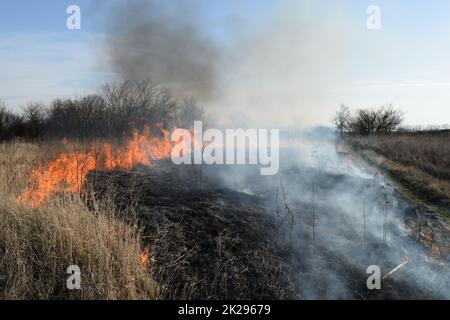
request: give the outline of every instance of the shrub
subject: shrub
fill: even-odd
[[[356,111],[353,116],[345,106],[341,106],[341,108],[337,113],[333,121],[337,129],[341,134],[345,131],[352,134],[363,135],[388,134],[397,130],[403,122],[403,114],[399,111],[394,109],[392,105],[384,106],[377,109],[361,109]]]
[[[119,136],[135,128],[141,130],[146,125],[153,127],[157,124],[163,124],[166,128],[173,123],[176,110],[178,109],[177,103],[170,94],[169,90],[149,80],[144,80],[140,81],[124,81],[120,83],[107,84],[102,88],[101,92],[109,118],[108,125],[113,135]]]
[[[45,120],[45,125],[49,134],[58,136],[83,138],[90,137],[103,137],[107,136],[110,129],[108,125],[109,116],[103,98],[97,95],[90,95],[88,96],[72,99],[58,99],[52,102]]]
[[[46,113],[46,108],[43,104],[39,103],[29,103],[24,110],[25,132],[28,137],[35,138],[39,137],[43,135],[45,131]]]
[[[119,137],[131,133],[133,129],[142,130],[145,125],[155,128],[161,125],[166,128],[170,128],[174,126],[188,128],[192,126],[194,120],[202,120],[204,116],[204,109],[199,107],[195,99],[187,99],[179,102],[173,98],[169,90],[149,80],[140,81],[124,81],[105,85],[95,94],[69,99],[57,99],[51,102],[49,107],[39,103],[29,103],[23,111],[23,117],[7,110],[6,106],[0,103],[0,141],[8,140],[15,137],[36,138],[47,136],[85,138],[96,138]],[[158,128],[154,133],[160,133]]]
[[[0,100],[0,142],[10,139],[14,137],[21,137],[25,134],[25,130],[24,121],[23,117],[16,115],[7,109],[6,105]]]

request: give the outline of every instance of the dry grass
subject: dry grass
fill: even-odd
[[[0,299],[156,299],[156,286],[146,267],[140,263],[139,258],[142,248],[138,229],[115,218],[116,212],[106,203],[100,203],[93,212],[87,209],[79,198],[60,197],[40,208],[32,209],[18,204],[16,198],[25,187],[32,168],[38,163],[46,160],[59,149],[62,145],[58,141],[44,144],[32,144],[13,142],[0,144]],[[81,269],[81,290],[67,290],[66,281],[69,276],[65,271],[69,265],[78,265]]]
[[[443,133],[439,134],[410,133],[406,134],[394,134],[382,136],[375,136],[361,137],[355,136],[347,137],[347,141],[355,148],[360,150],[363,155],[370,160],[376,158],[369,152],[374,152],[379,155],[383,156],[381,166],[390,173],[391,177],[397,181],[407,190],[411,197],[421,202],[423,202],[443,208],[448,208],[450,204],[450,150],[449,133]]]
[[[450,180],[450,135],[447,131],[442,133],[421,133],[395,134],[380,136],[357,137],[357,136],[348,137],[348,141],[355,146],[373,150],[378,153],[391,160],[406,166],[411,166],[419,169],[439,179],[446,180]]]

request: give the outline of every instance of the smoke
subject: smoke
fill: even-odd
[[[239,13],[239,7],[220,25],[222,29],[219,37],[212,26],[206,22],[201,1],[169,1],[147,0],[118,5],[111,10],[110,25],[112,35],[106,43],[106,51],[114,69],[122,77],[128,79],[149,77],[167,86],[180,95],[196,95],[220,124],[238,126],[295,127],[329,123],[335,108],[344,97],[339,97],[338,90],[346,77],[350,61],[349,55],[351,27],[339,4],[334,5],[315,1],[296,1],[284,0],[276,3],[268,15],[258,19],[257,28],[249,26],[252,12]]]
[[[151,0],[143,1],[133,0],[120,3],[111,8],[109,21],[112,21],[108,26],[113,36],[108,37],[106,44],[106,52],[114,70],[124,79],[136,79],[151,78],[169,87],[176,95],[185,96],[197,96],[201,98],[209,98],[213,96],[215,90],[219,52],[217,45],[201,28],[201,11],[196,1],[185,1],[179,0],[171,1]]]
[[[445,254],[441,257],[433,256],[430,248],[415,239],[418,217],[415,207],[398,192],[388,178],[373,167],[359,163],[357,158],[337,154],[333,140],[320,133],[316,135],[299,131],[283,131],[281,135],[280,172],[278,176],[260,177],[257,171],[237,166],[224,173],[222,179],[230,188],[266,199],[267,214],[271,215],[279,224],[279,239],[292,247],[292,259],[289,263],[298,282],[299,293],[303,299],[374,299],[449,298],[448,284],[450,279],[449,258]],[[374,292],[367,289],[366,281],[369,276],[365,270],[372,265],[380,266],[382,277],[409,258],[410,262],[391,277],[382,280],[382,289]],[[433,232],[436,246],[444,249],[445,229],[435,228]],[[287,206],[293,213],[292,225],[285,215]],[[314,215],[314,237],[313,232],[313,211]],[[409,234],[409,227],[415,233]]]
[[[295,127],[328,124],[335,107],[341,102],[337,92],[346,77],[350,61],[349,55],[351,27],[346,21],[350,21],[334,4],[307,1],[280,1],[271,15],[258,31],[237,38],[234,46],[227,56],[227,67],[221,78],[222,98],[212,104],[218,109],[225,111],[228,117],[239,118],[258,126],[282,127]]]

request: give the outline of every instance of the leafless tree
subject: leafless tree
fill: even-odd
[[[362,135],[387,134],[395,131],[403,123],[403,116],[402,112],[394,109],[392,105],[386,105],[388,106],[383,106],[377,109],[363,109],[357,110],[355,115],[349,120],[348,130],[352,133]]]
[[[26,126],[27,135],[33,138],[35,138],[42,135],[45,129],[46,113],[46,108],[44,104],[40,103],[28,103],[23,112],[24,118]]]
[[[334,126],[335,125],[341,136],[343,135],[344,131],[348,129],[349,122],[351,118],[351,114],[348,108],[348,107],[343,104],[340,107],[339,111],[336,112],[335,116],[332,121],[333,121]]]
[[[181,128],[189,129],[194,125],[194,121],[205,121],[205,111],[203,107],[199,106],[197,100],[193,98],[189,98],[184,100],[181,106],[177,111],[176,119],[177,125]],[[205,125],[207,124],[203,123],[205,127]]]
[[[139,128],[146,124],[152,125],[160,123],[166,126],[173,122],[178,105],[169,90],[148,79],[139,81],[125,81],[118,83],[105,85],[102,89],[101,94],[106,104],[107,109],[111,111],[112,115],[111,124],[116,131],[120,131],[130,127]]]
[[[395,110],[391,104],[386,106],[383,106],[377,110],[377,114],[376,121],[375,130],[377,134],[386,134],[390,133],[394,131],[402,124],[404,119],[403,114],[400,110]]]
[[[142,130],[144,126],[148,125],[152,128],[157,128],[159,124],[166,128],[170,127],[174,122],[176,109],[181,108],[167,89],[149,80],[140,81],[125,81],[108,84],[102,87],[99,93],[72,99],[58,99],[53,101],[49,109],[47,120],[47,126],[51,133],[58,135],[82,137],[119,137],[130,132],[134,129]],[[160,133],[159,129],[155,129],[155,133]]]
[[[11,138],[15,136],[23,136],[24,132],[24,124],[23,117],[19,116],[8,110],[6,104],[0,100],[0,141],[6,140]]]
[[[47,113],[46,126],[50,134],[60,136],[90,137],[93,136],[102,137],[114,134],[109,124],[110,114],[106,109],[102,97],[95,95],[86,96],[72,99],[57,99],[52,102]]]
[[[121,137],[135,129],[142,130],[146,124],[154,130],[153,134],[161,134],[160,128],[170,129],[181,124],[187,128],[191,128],[195,120],[205,120],[204,109],[198,105],[196,99],[188,99],[181,102],[174,98],[168,89],[150,80],[146,79],[138,81],[124,81],[108,84],[102,87],[98,93],[69,99],[57,99],[51,102],[48,107],[39,103],[31,103],[26,106],[22,117],[8,110],[4,103],[0,103],[0,139],[4,140],[16,137],[36,138],[45,135],[84,138],[97,137]],[[204,121],[204,126],[208,125]]]

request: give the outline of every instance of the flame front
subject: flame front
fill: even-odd
[[[143,266],[147,266],[149,262],[150,256],[150,251],[148,247],[146,247],[142,253],[141,252],[139,259],[140,257],[140,262]]]
[[[87,152],[75,151],[68,153],[62,153],[57,158],[46,165],[35,169],[32,173],[28,187],[18,200],[22,204],[27,203],[33,207],[42,205],[57,193],[79,193],[86,177],[90,171],[97,170],[126,169],[130,169],[137,164],[141,164],[151,166],[151,160],[159,160],[169,158],[173,145],[170,140],[170,133],[161,126],[158,126],[162,133],[161,138],[152,135],[150,129],[147,125],[141,134],[135,129],[131,138],[126,144],[125,148],[117,148],[114,153],[111,144],[105,144],[101,146],[92,146]]]

